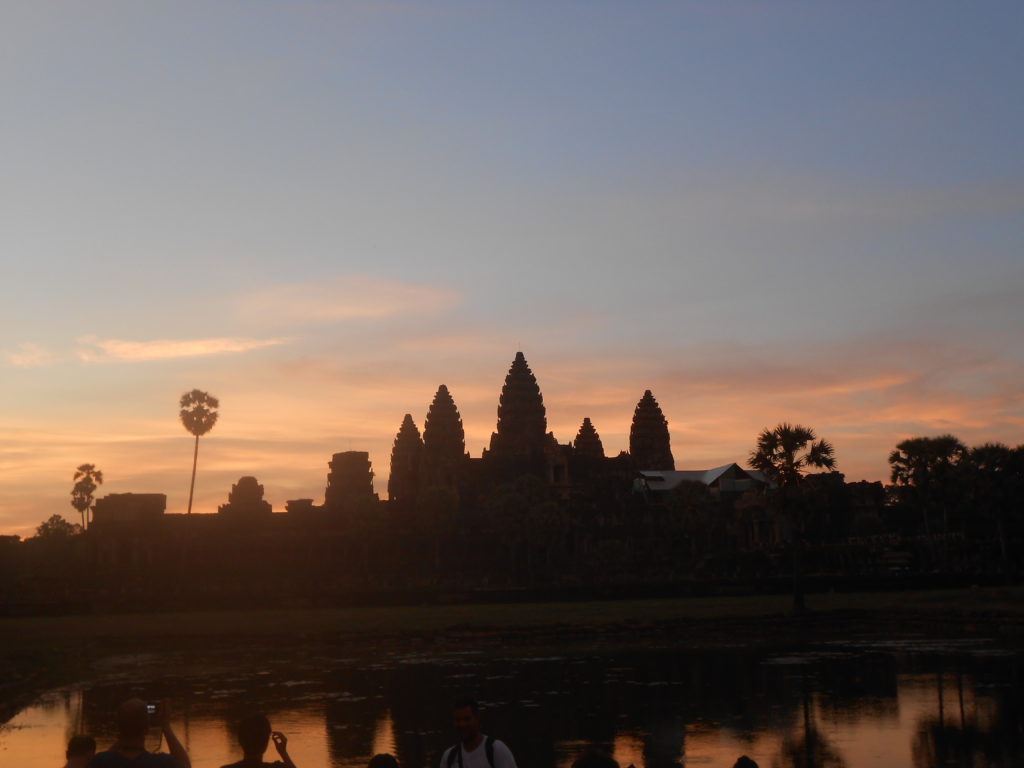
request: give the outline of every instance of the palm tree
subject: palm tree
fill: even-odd
[[[931,558],[935,562],[936,556],[931,521],[931,512],[935,506],[941,509],[943,524],[943,533],[948,533],[948,515],[949,501],[960,497],[962,490],[959,486],[961,465],[968,456],[968,449],[959,439],[952,435],[947,434],[934,437],[923,437],[909,438],[901,441],[891,453],[888,459],[891,469],[891,480],[897,486],[900,499],[918,508],[923,517],[923,524]]]
[[[810,469],[834,470],[836,463],[833,446],[824,439],[817,440],[812,428],[782,423],[771,429],[766,428],[758,435],[756,448],[751,452],[748,463],[751,468],[761,471],[767,479],[778,487],[777,500],[781,511],[793,520],[793,575],[794,585],[793,606],[796,613],[804,610],[804,600],[800,576],[801,526],[798,519],[804,475]]]
[[[966,462],[970,497],[973,508],[979,511],[988,522],[995,524],[995,530],[999,545],[1003,576],[1008,585],[1012,580],[1005,524],[1018,501],[1024,488],[1024,445],[1014,449],[1000,443],[988,443],[970,449]]]
[[[198,454],[199,437],[212,429],[218,418],[219,401],[207,393],[196,389],[182,395],[180,402],[180,417],[183,424],[188,431],[195,436],[195,443],[194,458],[187,514],[191,515]]]
[[[71,504],[80,514],[82,518],[82,529],[87,528],[86,512],[92,505],[94,500],[93,495],[99,485],[103,483],[103,476],[102,471],[96,469],[94,464],[82,464],[77,468],[73,477],[74,484],[71,494]]]

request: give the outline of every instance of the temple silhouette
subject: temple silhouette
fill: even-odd
[[[275,512],[257,478],[243,475],[230,489],[216,513],[168,514],[163,493],[117,493],[96,500],[89,530],[68,540],[12,549],[11,579],[0,578],[0,606],[35,605],[152,605],[157,592],[152,574],[161,574],[160,600],[167,605],[243,604],[276,595],[316,602],[499,598],[504,595],[705,593],[717,584],[746,584],[755,590],[787,588],[787,521],[772,511],[771,486],[762,474],[733,463],[711,468],[676,470],[667,419],[651,390],[642,393],[633,411],[628,450],[609,457],[593,420],[584,417],[572,442],[560,443],[549,429],[542,391],[523,353],[515,354],[498,398],[496,425],[486,448],[476,458],[467,453],[463,423],[453,394],[441,383],[428,408],[421,430],[409,413],[402,416],[393,442],[386,500],[377,496],[369,453],[355,450],[336,453],[330,458],[323,499],[292,499]],[[893,563],[884,560],[884,548],[864,541],[883,530],[879,520],[885,501],[881,483],[846,483],[841,473],[808,476],[808,487],[822,511],[808,528],[807,572],[889,577]],[[66,552],[45,554],[46,548],[66,547]]]
[[[480,457],[472,458],[466,450],[464,426],[457,406],[446,385],[441,384],[428,408],[422,435],[410,413],[404,416],[394,440],[387,486],[388,499],[382,502],[374,492],[372,468],[368,452],[346,451],[332,455],[323,503],[307,498],[286,501],[285,513],[310,519],[339,520],[354,509],[380,504],[412,512],[423,495],[447,490],[456,505],[477,503],[498,486],[529,477],[543,485],[545,498],[565,502],[581,490],[617,479],[628,487],[635,481],[665,491],[684,479],[700,481],[706,471],[676,474],[667,420],[650,390],[645,391],[636,406],[630,430],[629,451],[607,458],[600,437],[589,417],[584,419],[572,443],[561,444],[547,428],[546,410],[540,387],[522,352],[517,352],[500,391],[496,428]],[[95,503],[93,529],[103,531],[108,525],[147,521],[163,514],[160,494],[110,494]],[[273,513],[270,503],[263,499],[263,488],[254,477],[245,476],[236,483],[216,514],[238,521],[258,521]],[[746,479],[751,487],[766,482],[758,472],[729,465],[737,482]]]

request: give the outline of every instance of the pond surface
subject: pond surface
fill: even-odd
[[[706,766],[728,768],[744,753],[762,766],[881,768],[1024,765],[1024,654],[979,642],[952,643],[830,644],[796,654],[734,648],[676,651],[666,648],[632,650],[485,648],[477,651],[388,649],[346,656],[326,648],[279,651],[270,648],[179,654],[145,654],[107,659],[94,679],[46,693],[0,728],[0,766],[62,766],[64,747],[71,733],[92,733],[104,749],[114,738],[111,713],[118,702],[130,696],[174,701],[174,727],[197,768],[213,768],[241,758],[231,730],[240,715],[254,711],[267,713],[274,728],[285,732],[297,767],[363,768],[374,753],[395,753],[404,768],[436,766],[441,752],[455,740],[450,723],[450,701],[466,692],[482,700],[485,729],[510,745],[521,768],[566,768],[587,744],[604,745],[624,767]],[[152,732],[150,748],[157,749],[159,732]]]

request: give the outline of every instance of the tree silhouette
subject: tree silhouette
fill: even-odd
[[[207,393],[196,389],[182,395],[180,402],[180,417],[183,424],[188,431],[195,436],[195,443],[194,456],[187,515],[191,513],[193,499],[198,453],[199,437],[211,430],[216,423],[218,416],[219,401]]]
[[[907,503],[911,508],[917,507],[923,518],[923,523],[931,557],[935,560],[935,551],[931,525],[931,513],[934,508],[940,508],[943,521],[943,532],[948,534],[948,516],[949,500],[961,496],[956,486],[960,481],[960,463],[969,455],[966,446],[955,436],[948,434],[935,437],[919,437],[902,440],[891,453],[888,460],[891,467],[891,479],[898,489],[899,498]]]
[[[82,526],[69,522],[59,514],[55,514],[36,527],[36,537],[40,539],[63,539],[82,532]]]
[[[811,428],[783,423],[772,429],[765,428],[758,436],[756,448],[751,452],[748,464],[752,468],[760,471],[778,487],[776,499],[782,514],[790,520],[793,530],[793,607],[796,612],[804,611],[804,600],[801,580],[800,561],[802,545],[802,517],[800,510],[802,503],[803,479],[806,472],[811,469],[834,470],[836,463],[833,446],[824,439],[818,440]]]
[[[96,469],[94,464],[82,464],[77,468],[73,477],[74,484],[71,494],[71,504],[80,514],[82,518],[82,526],[83,530],[87,528],[86,511],[92,506],[94,499],[93,495],[99,485],[103,483],[103,476],[102,471]]]
[[[1001,443],[987,443],[970,449],[965,463],[972,509],[979,511],[986,522],[994,526],[999,545],[1002,571],[1006,582],[1010,583],[1012,579],[1008,548],[1007,523],[1024,490],[1024,445],[1013,449]]]

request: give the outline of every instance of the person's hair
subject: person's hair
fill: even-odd
[[[72,736],[68,743],[66,751],[66,758],[69,759],[73,757],[87,757],[93,755],[96,750],[96,743],[94,738],[88,735],[81,734]]]
[[[745,755],[738,758],[733,768],[758,768],[758,764],[754,760],[750,758]]]
[[[596,747],[590,746],[572,763],[572,768],[620,768],[619,763],[607,752]]]
[[[137,698],[132,698],[121,703],[116,712],[116,720],[119,738],[132,740],[144,737],[149,727],[149,715],[147,711],[146,702]]]
[[[392,755],[387,753],[374,755],[369,762],[368,768],[399,768],[399,764],[396,758]]]
[[[246,754],[257,753],[261,754],[266,751],[271,733],[271,728],[268,718],[262,714],[252,714],[243,718],[239,723],[237,731],[239,743]]]
[[[468,697],[462,697],[455,700],[453,707],[453,709],[459,709],[468,708],[475,714],[479,714],[479,705],[476,700]]]

